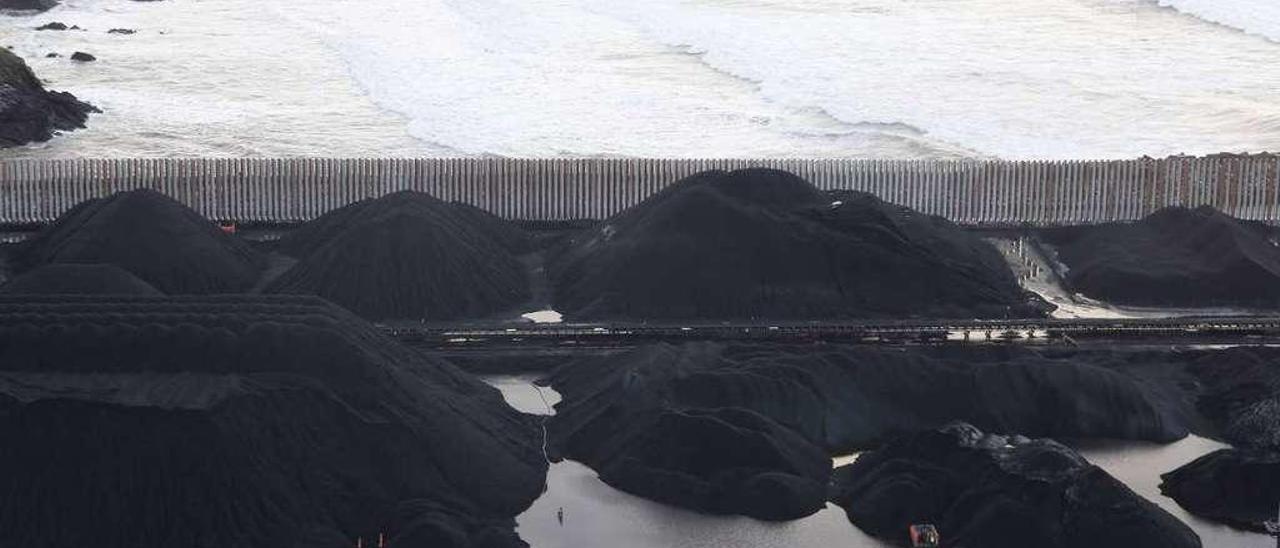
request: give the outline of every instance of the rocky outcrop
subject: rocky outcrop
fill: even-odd
[[[511,308],[529,298],[529,283],[525,267],[515,255],[527,246],[526,236],[518,228],[488,213],[465,204],[445,202],[424,193],[400,192],[342,207],[304,225],[281,240],[279,249],[299,259],[292,268],[271,282],[264,291],[272,293],[312,294],[324,297],[370,319],[422,319],[437,320],[480,317]]]
[[[0,0],[0,16],[6,11],[25,12],[41,12],[46,11],[58,5],[57,0]]]
[[[91,62],[97,60],[96,56],[85,52],[75,51],[70,57],[71,60],[81,62]]]
[[[867,534],[902,543],[911,524],[936,524],[944,546],[995,548],[1192,548],[1202,546],[1198,536],[1186,526],[1065,446],[1048,439],[1034,440],[987,435],[969,425],[957,424],[938,431],[924,432],[902,437],[877,450],[862,454],[854,463],[835,471],[832,501],[844,508],[850,520]]]
[[[1043,315],[1019,285],[999,253],[986,242],[941,218],[924,215],[857,192],[824,193],[806,181],[783,171],[749,169],[731,172],[709,171],[679,181],[632,207],[569,239],[552,257],[555,308],[570,317],[644,319],[705,318],[725,319],[890,317],[895,316],[992,317]]]
[[[162,294],[159,290],[125,270],[113,265],[95,264],[49,264],[34,269],[18,277],[0,285],[0,294],[20,295],[70,295],[75,294],[98,295],[128,295],[157,296]]]
[[[1193,514],[1246,530],[1263,533],[1267,532],[1264,522],[1277,520],[1280,509],[1280,452],[1274,451],[1222,449],[1201,457],[1192,462],[1162,476],[1161,492],[1175,500],[1181,506]]]
[[[1280,249],[1272,240],[1272,230],[1263,224],[1235,219],[1206,205],[1195,209],[1173,207],[1160,210],[1137,222],[1072,227],[1043,231],[1044,238],[1055,246],[1059,260],[1067,267],[1065,281],[1072,289],[1088,296],[1119,304],[1151,306],[1237,306],[1280,309]]]
[[[541,494],[546,469],[538,426],[506,405],[499,392],[441,360],[398,345],[352,314],[314,297],[25,297],[18,300],[0,296],[0,437],[11,441],[0,445],[0,546],[143,548],[167,546],[351,546],[361,537],[368,546],[383,532],[394,546],[518,546],[513,518]]]
[[[0,47],[0,148],[13,147],[28,143],[49,140],[57,131],[66,131],[84,127],[89,113],[98,112],[96,108],[65,92],[47,91],[22,59],[8,50]]]

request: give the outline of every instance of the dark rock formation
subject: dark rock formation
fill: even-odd
[[[238,292],[252,287],[264,262],[259,254],[235,237],[224,233],[216,226],[179,202],[152,190],[139,189],[81,203],[67,212],[22,247],[15,265],[20,273],[44,264],[63,263],[112,264],[130,272],[163,292],[170,294],[198,294]]]
[[[56,58],[61,57],[61,55],[55,52],[51,52],[46,54],[46,58]]]
[[[34,12],[41,12],[46,11],[54,7],[59,3],[55,0],[0,0],[0,12],[9,11]]]
[[[361,536],[369,547],[379,532],[387,533],[392,545],[466,547],[515,543],[512,519],[542,493],[545,471],[536,424],[508,407],[497,391],[443,361],[398,345],[346,311],[314,297],[250,297],[234,296],[143,298],[64,297],[0,299],[0,438],[8,441],[0,445],[0,545],[61,547],[258,546],[351,546]]]
[[[469,205],[445,202],[422,193],[401,192],[359,202],[328,213],[281,239],[280,250],[299,259],[293,267],[267,286],[266,292],[320,295],[369,319],[405,318],[439,320],[482,316],[513,307],[530,297],[526,270],[515,254],[527,244],[525,234],[510,224]]]
[[[70,59],[75,61],[82,62],[89,62],[96,61],[96,57],[90,54],[84,52],[76,51],[71,55]]]
[[[1163,209],[1138,222],[1064,228],[1045,231],[1044,238],[1056,247],[1059,260],[1068,268],[1064,279],[1071,288],[1088,296],[1120,304],[1151,306],[1240,306],[1266,308],[1280,308],[1280,248],[1270,240],[1271,230],[1262,224],[1234,219],[1205,205],[1194,210],[1176,207]]]
[[[0,294],[51,295],[85,294],[96,295],[131,295],[154,296],[163,295],[159,290],[125,270],[113,265],[93,264],[49,264],[34,269],[19,277],[0,285]]]
[[[824,193],[791,173],[751,168],[734,172],[708,171],[678,182],[635,206],[574,237],[555,253],[552,269],[556,309],[577,318],[821,318],[911,316],[978,317],[1033,316],[1042,314],[1018,284],[997,250],[948,221],[882,202],[872,195],[854,192]]]
[[[1267,532],[1263,522],[1277,519],[1280,511],[1280,451],[1245,451],[1234,449],[1223,449],[1201,457],[1192,462],[1162,476],[1161,491],[1191,513],[1239,528],[1262,533]]]
[[[22,59],[6,49],[0,49],[0,148],[12,147],[35,141],[45,141],[51,138],[56,131],[74,129],[83,127],[89,113],[98,111],[93,106],[78,100],[70,93],[47,91]]]
[[[54,21],[40,26],[35,28],[35,30],[40,31],[48,30],[57,31],[63,31],[68,30],[69,27],[63,23]]]
[[[738,408],[750,410],[798,432],[834,454],[873,446],[898,433],[934,428],[963,419],[991,430],[1034,436],[1082,437],[1171,441],[1184,437],[1195,411],[1176,385],[1185,379],[1162,380],[1141,378],[1127,372],[1128,362],[1152,361],[1164,367],[1172,361],[1163,356],[1127,357],[1111,352],[1040,351],[1015,348],[908,348],[888,349],[854,346],[765,346],[694,343],[677,346],[656,343],[621,355],[577,360],[554,371],[546,380],[564,396],[563,411],[555,418],[557,436],[576,436],[582,419],[615,421],[627,415],[620,410],[652,401],[676,408]]]
[[[959,424],[941,430],[908,435],[872,452],[862,454],[854,464],[836,470],[832,501],[843,507],[852,523],[876,537],[902,542],[910,524],[929,523],[937,525],[944,546],[994,548],[1188,548],[1202,546],[1195,532],[1068,448],[1048,439],[1029,440],[986,435],[969,425]]]
[[[131,35],[136,33],[137,31],[133,29],[121,28],[113,28],[108,30],[108,34],[112,34]]]

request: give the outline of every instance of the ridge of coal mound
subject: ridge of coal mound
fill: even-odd
[[[191,209],[166,195],[149,189],[136,189],[82,202],[61,215],[56,221],[20,247],[14,263],[19,274],[46,264],[111,264],[126,270],[167,294],[198,294],[231,293],[247,290],[255,283],[265,262],[260,255],[241,240],[226,233]]]
[[[1171,472],[1162,475],[1161,492],[1175,500],[1181,506],[1191,513],[1241,529],[1262,533],[1267,533],[1265,522],[1276,519],[1280,501],[1280,451],[1222,449],[1203,456]]]
[[[1270,229],[1263,224],[1233,218],[1206,205],[1193,209],[1174,207],[1162,209],[1137,222],[1059,228],[1043,231],[1044,239],[1055,246],[1059,260],[1068,268],[1064,279],[1069,287],[1088,296],[1119,304],[1147,306],[1240,306],[1262,308],[1280,308],[1280,247],[1273,243]]]
[[[518,546],[513,518],[542,493],[546,469],[536,425],[506,405],[497,391],[443,361],[396,344],[351,313],[315,297],[222,295],[177,297],[0,297],[0,437],[21,442],[0,444],[0,544],[7,546],[101,547],[216,546],[326,546],[387,532],[393,545],[410,546],[427,539],[435,546]]]
[[[14,147],[33,142],[46,141],[52,138],[55,132],[83,128],[90,112],[100,112],[96,107],[81,101],[71,94],[64,92],[48,91],[23,60],[7,49],[0,47],[0,148]],[[0,4],[0,9],[29,10],[47,10],[57,2],[45,1],[7,0]]]
[[[577,446],[606,444],[585,428],[593,422],[607,423],[600,432],[607,435],[635,410],[660,404],[677,408],[738,408],[757,413],[806,437],[832,455],[875,446],[899,433],[937,428],[959,419],[993,430],[1030,436],[1127,439],[1169,442],[1186,436],[1196,412],[1174,380],[1149,379],[1128,371],[1129,362],[1162,361],[1162,356],[1130,358],[1109,352],[1045,351],[1015,348],[930,348],[886,349],[839,345],[799,346],[704,343],[652,344],[619,355],[581,359],[562,366],[543,379],[564,396],[552,425],[553,439],[567,441],[571,457]]]
[[[512,224],[467,204],[445,202],[424,193],[406,191],[358,202],[325,214],[281,239],[280,250],[299,259],[293,267],[267,285],[265,293],[317,294],[370,319],[424,319],[437,320],[480,317],[510,308],[529,299],[530,291],[527,271],[516,255],[529,245],[527,236]]]
[[[101,264],[48,264],[36,268],[0,286],[0,294],[52,295],[67,294],[128,295],[153,296],[163,295],[159,290],[125,270],[113,265]]]
[[[551,254],[555,309],[580,318],[631,318],[654,319],[699,318],[828,318],[918,316],[951,317],[1027,317],[1044,315],[1034,298],[1020,288],[1000,253],[984,241],[940,217],[927,216],[859,192],[825,193],[791,173],[762,169],[706,171],[680,181],[594,227],[573,236]]]
[[[835,470],[832,501],[844,508],[851,522],[871,535],[901,542],[911,524],[935,523],[945,546],[1084,548],[1188,548],[1202,546],[1199,537],[1188,527],[1070,449],[1052,440],[987,435],[967,424],[956,424],[943,429],[905,436],[871,452],[864,453],[852,464]]]

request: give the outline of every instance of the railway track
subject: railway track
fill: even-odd
[[[1264,344],[1280,342],[1280,316],[1230,316],[1124,319],[910,320],[774,323],[636,323],[531,325],[506,323],[457,325],[387,324],[378,327],[399,340],[421,346],[440,347],[565,346],[627,346],[646,342],[702,340],[796,342],[836,342],[870,344],[967,344],[1013,342],[1056,344],[1071,344],[1085,341],[1148,342],[1152,341],[1193,344],[1228,343]]]

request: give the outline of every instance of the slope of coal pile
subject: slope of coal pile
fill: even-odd
[[[84,127],[89,113],[98,111],[95,107],[79,100],[70,93],[47,91],[22,59],[7,49],[0,47],[0,148],[14,147],[31,142],[50,140],[56,131],[71,130]],[[48,9],[43,2],[12,2],[0,5],[0,9]]]
[[[913,316],[976,317],[1033,316],[1043,314],[1018,284],[996,249],[947,221],[882,202],[869,194],[849,192],[829,194],[786,172],[750,169],[731,172],[707,171],[678,182],[633,207],[567,240],[553,255],[552,268],[556,310],[581,318],[673,319],[678,318],[823,318]]]
[[[1191,513],[1247,530],[1266,533],[1265,522],[1276,519],[1280,503],[1280,452],[1248,451],[1233,449],[1222,449],[1201,457],[1192,462],[1162,476],[1161,492],[1172,498]]]
[[[345,310],[313,297],[220,296],[168,298],[58,296],[0,300],[0,437],[10,441],[0,445],[0,545],[65,547],[254,546],[305,546],[389,535],[393,546],[517,545],[513,518],[541,494],[546,472],[536,425],[504,404],[500,393],[449,364],[400,346]]]
[[[254,285],[264,263],[262,257],[239,239],[226,233],[191,209],[161,193],[146,189],[137,189],[83,202],[65,213],[55,222],[25,244],[18,254],[14,265],[22,272],[47,264],[69,263],[112,264],[130,272],[163,292],[170,294],[203,294],[240,292]]]
[[[298,258],[299,262],[267,286],[266,293],[318,294],[369,319],[453,319],[483,316],[513,307],[529,298],[529,283],[525,267],[516,256],[527,244],[527,237],[515,226],[471,206],[445,202],[419,192],[400,192],[350,205],[322,216],[282,239],[279,249]]]
[[[1178,207],[1162,209],[1137,222],[1046,230],[1044,238],[1056,247],[1059,260],[1068,268],[1064,281],[1073,289],[1088,296],[1120,304],[1151,306],[1242,306],[1264,308],[1280,308],[1280,248],[1271,242],[1269,229],[1261,224],[1232,218],[1205,205],[1194,210]]]
[[[872,452],[864,453],[851,465],[836,470],[832,501],[844,508],[851,522],[871,535],[902,542],[910,524],[935,523],[944,546],[1079,548],[1170,548],[1202,546],[1195,532],[1068,448],[1049,439],[1031,440],[988,435],[966,424],[956,424],[943,429],[906,436]]]
[[[1269,450],[1280,450],[1280,349],[1265,347],[1237,347],[1219,351],[1191,353],[1188,368],[1200,384],[1196,405],[1199,411],[1217,427],[1215,435],[1236,446]]]
[[[694,343],[677,346],[656,343],[621,355],[583,359],[562,366],[545,379],[564,396],[553,433],[562,438],[578,435],[588,421],[621,421],[627,410],[654,402],[679,408],[742,408],[758,413],[815,441],[832,454],[871,447],[896,433],[934,428],[962,419],[994,431],[1032,436],[1133,439],[1167,442],[1185,437],[1195,409],[1176,385],[1187,379],[1150,380],[1129,374],[1127,362],[1143,360],[1109,352],[1056,352],[1009,348],[909,348],[885,349],[855,346],[765,346]]]
[[[49,264],[34,269],[0,286],[0,294],[56,295],[65,294],[126,295],[156,296],[162,294],[159,290],[125,270],[113,265],[95,264]]]

